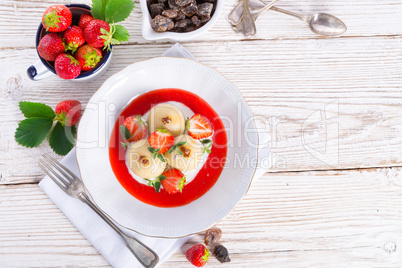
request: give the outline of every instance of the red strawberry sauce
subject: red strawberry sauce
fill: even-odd
[[[215,183],[218,179],[222,171],[225,164],[227,149],[227,138],[223,123],[217,114],[208,103],[198,96],[185,90],[168,88],[170,89],[160,89],[148,92],[134,99],[123,111],[120,115],[123,119],[129,116],[140,114],[143,115],[154,106],[160,103],[171,101],[179,102],[187,106],[196,113],[199,113],[208,118],[214,130],[213,141],[213,146],[206,162],[193,181],[184,187],[182,193],[170,194],[161,189],[159,193],[155,192],[154,188],[138,182],[131,176],[125,163],[125,152],[123,148],[120,144],[123,140],[119,132],[119,120],[116,121],[111,136],[109,144],[109,156],[112,168],[116,177],[122,186],[133,196],[143,202],[158,207],[175,207],[185,205],[197,199],[206,193]]]

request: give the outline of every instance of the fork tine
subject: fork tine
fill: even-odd
[[[65,167],[64,170],[58,166],[61,164],[56,160],[49,156],[45,154],[42,156],[48,161],[50,165],[57,169],[65,178],[69,183],[72,183],[74,179],[65,172],[66,171]]]
[[[66,192],[66,186],[63,186],[49,171],[49,166],[45,165],[47,164],[45,163],[40,159],[39,161],[39,165],[40,167],[49,177],[50,178],[64,191]]]
[[[73,179],[78,180],[80,180],[80,178],[78,177],[72,172],[58,161],[49,155],[48,154],[44,154],[43,156],[48,158],[49,159],[55,164],[61,168],[70,175]]]

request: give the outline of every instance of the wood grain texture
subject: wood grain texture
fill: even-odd
[[[342,0],[338,1],[322,0],[318,1],[308,0],[301,1],[281,1],[276,6],[305,14],[313,14],[317,12],[326,12],[337,16],[343,20],[348,27],[347,33],[342,37],[367,36],[387,36],[402,35],[400,24],[400,14],[402,14],[402,2],[397,0],[388,0],[378,1],[374,0],[354,1]],[[36,31],[43,13],[49,5],[71,2],[66,0],[62,1],[48,0],[41,1],[33,0],[2,0],[0,6],[0,48],[23,47],[34,47]],[[315,35],[298,19],[274,12],[267,12],[259,17],[256,24],[257,28],[257,36],[252,39],[299,39],[311,38],[318,39],[323,38]],[[233,0],[229,1],[225,0],[224,7],[221,17],[209,32],[195,39],[194,41],[217,41],[238,40],[245,37],[233,32],[226,18],[238,1]],[[141,13],[139,1],[136,1],[136,9],[123,24],[127,27],[131,36],[130,42],[146,43],[153,42],[144,40],[141,34]],[[77,2],[90,4],[92,0],[81,0]]]
[[[402,94],[401,90],[402,70],[401,38],[388,38],[372,37],[368,38],[285,40],[256,40],[251,43],[242,41],[216,42],[206,46],[196,42],[184,44],[199,61],[215,68],[237,86],[259,121],[264,120],[263,126],[269,133],[269,146],[274,154],[271,159],[272,171],[291,171],[329,169],[345,169],[365,167],[398,166],[402,164]],[[56,77],[50,77],[40,82],[31,82],[24,73],[29,63],[36,60],[36,52],[32,49],[5,49],[0,52],[0,116],[5,119],[0,122],[0,167],[2,184],[30,182],[37,181],[43,176],[37,165],[37,157],[50,150],[46,142],[36,149],[27,149],[16,144],[13,137],[16,127],[22,116],[18,108],[18,102],[22,100],[43,102],[53,107],[62,99],[77,99],[85,105],[105,79],[132,63],[161,55],[171,44],[143,44],[116,47],[111,66],[106,75],[97,81],[85,82],[64,81]]]
[[[254,183],[246,196],[229,216],[217,224],[223,231],[222,243],[230,250],[232,262],[226,265],[221,265],[212,257],[208,267],[269,267],[398,267],[402,259],[402,227],[400,223],[402,219],[401,202],[402,168],[383,168],[352,171],[325,171],[290,173],[267,174]],[[37,185],[6,186],[0,187],[0,267],[61,267],[65,266],[74,267],[90,266],[102,267],[109,266],[103,259],[40,190]],[[194,244],[202,242],[202,234],[199,234],[160,267],[190,267],[183,253]]]

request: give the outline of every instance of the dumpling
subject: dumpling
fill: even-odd
[[[176,144],[182,141],[186,141],[186,143],[175,150],[171,153],[165,153],[165,157],[169,165],[183,172],[191,171],[197,167],[201,161],[202,158],[203,148],[202,144],[188,135],[181,135],[175,138],[175,144]],[[183,155],[180,155],[177,150],[181,151]]]
[[[183,113],[176,106],[169,104],[164,103],[156,106],[152,108],[148,116],[147,122],[148,124],[149,132],[152,133],[158,128],[162,126],[169,130],[173,134],[171,135],[177,136],[184,133],[185,129],[185,119]]]
[[[131,144],[128,153],[127,157],[128,161],[128,165],[133,172],[137,175],[143,178],[154,178],[162,174],[166,167],[167,163],[162,161],[157,157],[153,160],[152,153],[147,149],[150,145],[146,139],[141,140]]]

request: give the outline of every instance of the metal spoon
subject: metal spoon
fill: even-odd
[[[310,16],[298,14],[296,13],[272,6],[270,9],[278,12],[293,16],[297,18],[306,23],[313,32],[319,35],[328,36],[336,36],[344,33],[347,29],[346,25],[338,18],[332,15],[324,13],[318,13]]]

